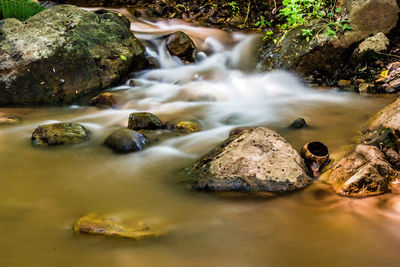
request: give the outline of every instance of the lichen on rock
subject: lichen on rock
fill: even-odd
[[[67,144],[78,144],[83,143],[89,140],[89,131],[83,126],[79,124],[75,123],[54,123],[56,124],[41,125],[36,128],[33,133],[31,138],[33,145],[44,146],[49,146]]]

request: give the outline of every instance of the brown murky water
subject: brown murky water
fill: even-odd
[[[306,141],[317,140],[325,142],[334,154],[342,151],[346,145],[351,144],[357,130],[372,114],[393,100],[394,96],[378,97],[366,97],[329,92],[306,88],[288,73],[253,75],[235,71],[233,67],[216,69],[214,64],[200,63],[201,69],[193,72],[201,73],[213,66],[213,77],[193,78],[192,70],[174,64],[164,68],[169,76],[154,72],[135,75],[138,87],[132,88],[125,86],[115,89],[123,103],[119,110],[106,110],[89,107],[39,108],[1,108],[0,111],[21,116],[24,121],[19,125],[0,126],[0,266],[247,266],[398,266],[400,258],[398,251],[400,243],[400,194],[396,192],[383,196],[359,200],[342,198],[332,193],[328,187],[317,182],[305,190],[296,193],[270,199],[251,197],[220,196],[215,194],[192,191],[182,169],[226,137],[230,129],[238,125],[265,125],[275,129],[299,149]],[[126,125],[129,113],[137,110],[147,110],[155,113],[165,120],[192,118],[203,124],[204,132],[186,137],[176,137],[159,143],[142,152],[118,156],[100,144],[115,127]],[[161,238],[137,242],[125,239],[82,235],[76,235],[72,229],[73,224],[82,216],[92,212],[104,212],[118,215],[131,213],[162,220],[169,226],[169,233]],[[85,144],[67,147],[35,148],[30,143],[30,136],[36,126],[53,121],[74,121],[82,123],[92,131],[91,141]],[[298,131],[285,129],[292,120],[300,116],[305,117],[312,128]],[[177,68],[192,78],[177,83],[164,78],[177,74]],[[245,85],[245,93],[239,90]]]

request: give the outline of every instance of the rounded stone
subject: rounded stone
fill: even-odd
[[[200,190],[221,191],[276,192],[286,192],[302,188],[310,184],[313,180],[306,173],[306,167],[303,160],[298,153],[288,142],[275,132],[267,128],[261,127],[258,127],[245,130],[233,135],[195,162],[191,169],[191,173],[195,178],[195,188]]]
[[[193,62],[195,59],[195,54],[196,48],[194,42],[184,33],[180,31],[172,34],[167,38],[166,45],[168,51],[172,56],[176,56],[185,61]]]
[[[56,124],[41,125],[36,128],[33,133],[31,138],[33,145],[47,145],[49,146],[67,144],[76,144],[83,143],[89,140],[89,131],[83,126],[79,124],[75,123],[54,123]]]
[[[151,113],[147,112],[138,112],[134,113],[131,113],[129,117],[128,128],[134,130],[148,129],[149,130],[159,129],[163,128],[163,126],[162,122],[158,117]]]
[[[148,139],[143,135],[133,130],[124,128],[125,129],[119,129],[114,131],[108,136],[104,142],[104,146],[105,145],[110,148],[115,152],[124,153],[133,152],[142,150],[147,143],[148,143]]]

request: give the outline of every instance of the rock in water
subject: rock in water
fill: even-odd
[[[290,126],[289,127],[289,128],[294,129],[300,129],[307,128],[308,126],[304,118],[299,118],[295,120],[294,120]]]
[[[116,130],[109,135],[105,140],[104,144],[112,149],[116,152],[120,152],[122,153],[138,151],[142,150],[148,142],[147,137],[133,130],[123,128],[125,129],[120,129]]]
[[[94,97],[90,100],[90,104],[91,106],[102,107],[110,107],[112,108],[116,106],[117,104],[117,100],[115,96],[111,93],[110,92],[106,92]]]
[[[171,55],[176,56],[183,60],[184,61],[193,62],[195,59],[195,54],[196,48],[192,40],[184,33],[179,31],[170,35],[167,40],[166,45],[168,51]]]
[[[192,167],[191,172],[195,177],[195,188],[201,190],[224,191],[240,190],[241,191],[254,191],[283,192],[290,191],[302,188],[310,184],[313,180],[307,176],[305,164],[296,150],[283,138],[275,132],[267,128],[261,127],[256,127],[245,130],[233,135],[227,139],[221,144],[199,159]]]
[[[131,113],[129,117],[128,128],[134,130],[139,130],[143,129],[150,130],[159,129],[163,128],[163,125],[161,121],[158,117],[151,113],[145,112],[138,112],[136,113]]]
[[[80,99],[85,95],[97,92],[118,82],[120,78],[132,68],[141,68],[145,63],[145,50],[143,46],[135,37],[120,14],[105,11],[97,14],[69,5],[58,5],[40,12],[23,23],[15,19],[6,19],[0,22],[0,105],[20,104],[68,104]]]
[[[148,222],[140,220],[131,222],[126,222],[119,218],[118,217],[102,215],[102,214],[93,213],[79,219],[74,226],[74,231],[78,233],[83,233],[99,235],[112,236],[116,236],[138,240],[146,239],[147,238],[158,237],[165,234],[165,230],[160,226],[151,222]]]
[[[329,176],[328,181],[337,193],[344,196],[358,197],[362,197],[381,194],[390,191],[390,183],[399,176],[386,160],[382,152],[380,152],[378,148],[373,146],[358,145],[353,152],[341,159],[331,170]]]
[[[33,133],[31,138],[34,145],[49,145],[47,146],[66,144],[77,144],[85,142],[89,140],[89,133],[87,129],[83,126],[79,124],[75,123],[56,123],[54,124],[42,125],[36,128]]]
[[[194,133],[200,131],[201,131],[201,127],[198,123],[190,121],[181,121],[177,123],[176,128],[178,131],[186,133]]]

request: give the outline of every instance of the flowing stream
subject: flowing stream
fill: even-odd
[[[398,192],[362,200],[343,198],[331,192],[329,186],[316,182],[306,189],[296,193],[270,199],[246,196],[222,195],[193,191],[183,169],[226,137],[231,129],[239,126],[260,125],[270,127],[282,135],[298,150],[307,141],[318,140],[327,144],[333,155],[340,153],[353,142],[357,130],[375,112],[393,100],[394,96],[377,96],[371,97],[342,93],[335,90],[308,88],[294,75],[284,71],[256,73],[256,52],[259,36],[195,27],[174,21],[153,23],[140,21],[131,24],[136,36],[146,43],[148,53],[160,67],[155,69],[132,74],[126,83],[111,89],[120,101],[119,109],[102,109],[84,106],[21,108],[0,108],[1,112],[22,116],[23,122],[18,125],[0,126],[0,266],[264,266],[381,266],[398,266],[400,238],[400,196]],[[106,136],[118,127],[126,127],[129,114],[136,111],[147,111],[156,114],[164,121],[194,120],[201,124],[203,131],[189,135],[163,138],[142,152],[119,155],[101,145]],[[80,217],[93,212],[102,212],[119,216],[135,214],[164,221],[169,227],[169,233],[163,237],[137,242],[125,239],[83,235],[76,235],[71,228]],[[35,148],[30,143],[30,135],[38,125],[60,121],[79,122],[91,130],[91,141],[81,145],[44,148]],[[184,31],[194,39],[199,50],[198,59],[195,64],[185,65],[165,51],[165,35],[178,30]],[[297,117],[304,117],[311,127],[304,130],[290,130],[286,127]],[[131,79],[137,86],[129,86]]]

